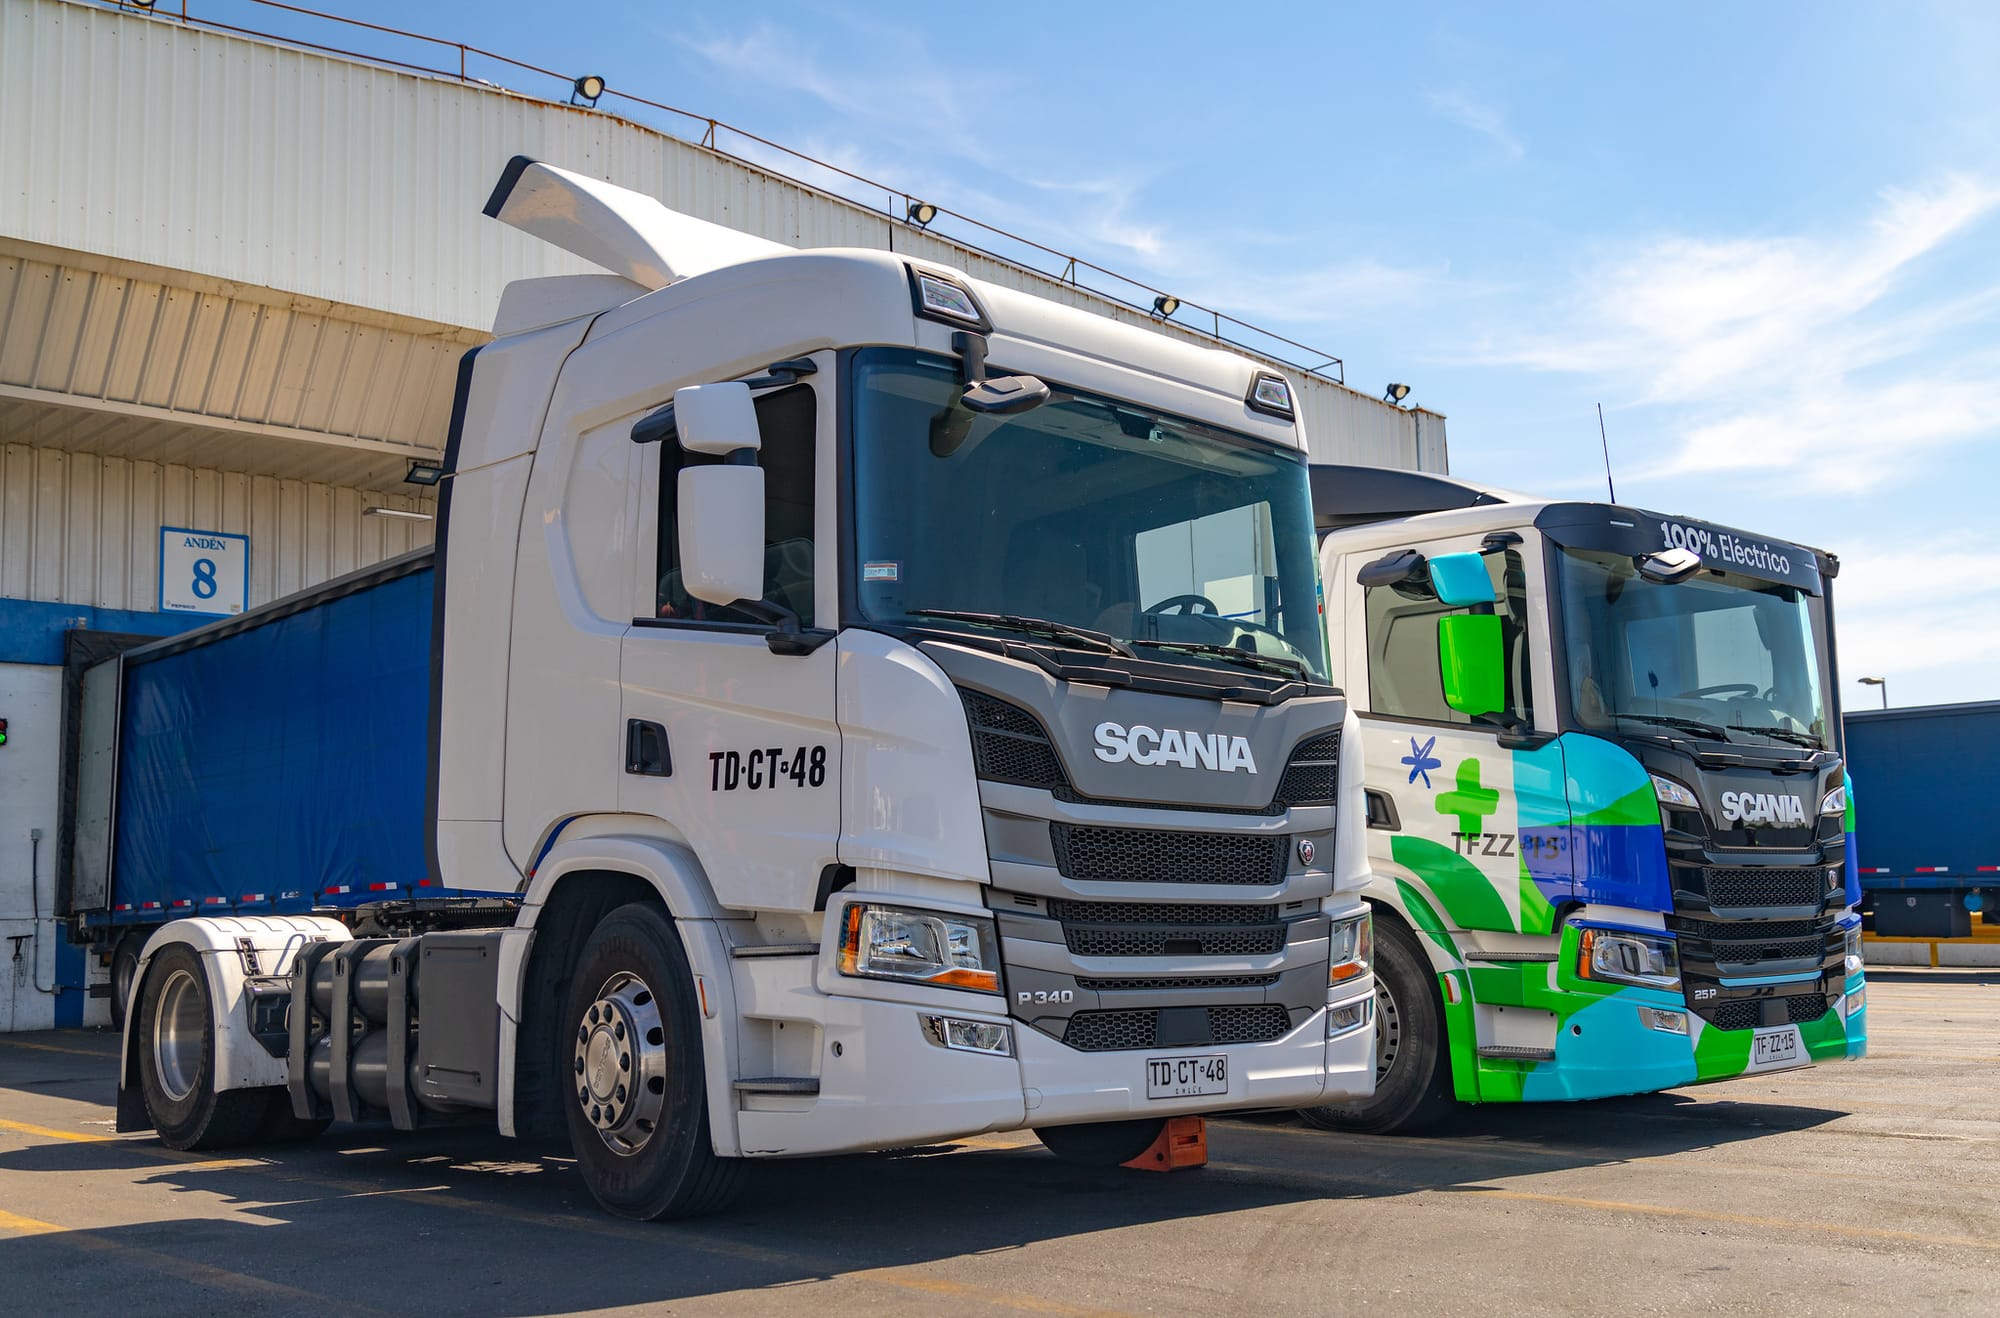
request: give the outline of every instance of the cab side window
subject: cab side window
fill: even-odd
[[[1532,688],[1528,660],[1527,598],[1525,570],[1518,552],[1488,555],[1485,562],[1498,598],[1493,610],[1502,618],[1502,641],[1506,672],[1506,705],[1496,714],[1471,718],[1445,704],[1438,656],[1436,619],[1444,615],[1471,611],[1441,605],[1425,580],[1365,589],[1365,605],[1370,713],[1458,725],[1503,725],[1532,722]]]
[[[802,627],[813,627],[816,398],[811,386],[799,385],[762,395],[755,402],[761,441],[758,464],[764,471],[766,536],[763,600],[795,611]],[[757,620],[736,609],[699,600],[687,593],[682,584],[677,512],[678,474],[684,467],[719,463],[720,456],[688,453],[670,438],[663,446],[659,506],[656,614],[660,619],[751,624]]]

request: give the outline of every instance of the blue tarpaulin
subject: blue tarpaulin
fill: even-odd
[[[216,635],[128,656],[124,685],[115,825],[114,904],[130,904],[132,915],[175,915],[219,907],[284,910],[443,892],[422,885],[427,878],[426,823],[434,570],[428,565],[265,621]]]

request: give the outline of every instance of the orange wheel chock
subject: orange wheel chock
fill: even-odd
[[[1204,1166],[1208,1160],[1205,1119],[1198,1116],[1179,1116],[1168,1119],[1157,1138],[1142,1154],[1124,1163],[1124,1167],[1146,1171],[1167,1172]]]

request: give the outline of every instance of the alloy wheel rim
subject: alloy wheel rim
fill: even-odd
[[[203,996],[192,974],[184,969],[175,969],[164,984],[157,1003],[153,1033],[153,1052],[156,1072],[162,1089],[171,1101],[183,1102],[194,1092],[199,1082],[208,1024]]]

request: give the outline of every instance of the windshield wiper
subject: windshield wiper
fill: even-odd
[[[1130,647],[1109,634],[1050,620],[1020,615],[945,609],[919,608],[904,610],[908,615],[970,622],[997,627],[1006,627],[1087,649],[1116,654],[1128,658],[1136,658]]]
[[[1770,727],[1738,727],[1733,730],[1754,735],[1771,737],[1814,750],[1826,749],[1820,739],[1809,733],[1796,732],[1789,729]]]
[[[1151,647],[1217,656],[1284,674],[1306,682],[1311,682],[1311,674],[1303,662],[1283,656],[1272,656],[1231,646],[1205,642],[1135,638],[1133,644]]]
[[[1735,740],[1722,728],[1693,719],[1671,716],[1621,711],[1614,711],[1614,717],[1655,723],[1712,739],[1728,742]]]

